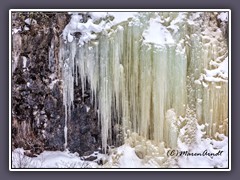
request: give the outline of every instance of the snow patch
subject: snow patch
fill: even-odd
[[[133,17],[138,13],[136,12],[110,12],[112,13],[104,12],[89,12],[89,16],[92,18],[89,18],[87,22],[85,23],[82,22],[83,18],[81,14],[75,13],[70,13],[71,15],[71,19],[69,23],[66,26],[63,31],[63,38],[69,42],[72,42],[74,38],[73,33],[77,32],[81,33],[81,36],[79,40],[79,45],[81,46],[93,39],[97,37],[95,33],[99,33],[112,27],[112,26],[124,21],[128,20],[128,18]],[[114,17],[114,21],[106,20],[98,22],[100,24],[94,24],[99,20],[109,17],[110,15]]]
[[[228,21],[228,12],[222,12],[217,16],[218,20],[219,18],[220,20],[226,22],[224,21]]]
[[[68,151],[60,152],[62,151],[45,151],[36,157],[29,157],[25,155],[24,156],[24,152],[28,152],[29,151],[25,151],[21,148],[17,148],[19,149],[15,149],[12,153],[12,157],[13,167],[18,168],[96,168],[97,164],[95,162],[85,161],[81,160],[79,156],[75,153],[71,153]]]
[[[206,132],[204,130],[207,125],[208,127],[208,124],[203,125],[205,124],[200,125],[197,123],[197,119],[190,116],[187,116],[188,118],[190,117],[190,119],[186,119],[187,120],[187,124],[180,129],[180,132],[178,140],[178,148],[179,152],[187,151],[190,153],[196,153],[203,154],[201,155],[197,155],[193,156],[191,155],[187,156],[187,155],[178,156],[176,160],[176,165],[181,168],[227,168],[228,166],[228,137],[222,134],[216,133],[215,135],[215,139],[205,138],[204,136]],[[189,143],[189,139],[192,135],[195,139],[193,141]],[[218,156],[214,156],[209,154],[214,154],[218,153],[221,152]],[[209,155],[203,155],[205,151]]]
[[[21,28],[13,28],[12,30],[12,34],[17,34],[15,33],[21,32]]]
[[[134,18],[138,13],[139,12],[110,12],[109,14],[115,17],[114,18],[114,19],[112,23],[114,25],[124,21],[126,21],[130,18]]]
[[[33,25],[38,23],[37,22],[36,20],[31,18],[27,18],[26,20],[25,18],[25,23],[29,25]]]
[[[228,78],[228,57],[226,57],[223,62],[219,63],[216,63],[215,61],[214,65],[218,67],[215,69],[209,70],[205,69],[206,75],[204,75],[204,77],[206,81],[217,82],[224,81],[225,83]]]
[[[177,33],[179,29],[179,24],[184,22],[186,18],[186,13],[182,12],[179,12],[177,17],[171,21],[170,26],[167,27],[170,28],[174,30],[174,33]]]
[[[143,37],[145,38],[144,42],[147,43],[152,43],[160,45],[169,44],[173,44],[174,42],[173,38],[171,34],[167,29],[166,27],[162,25],[159,19],[160,18],[151,18],[150,20],[150,24],[148,28],[148,29],[143,32]]]
[[[108,12],[89,12],[89,14],[93,20],[94,21],[96,21],[102,18],[106,18],[108,16]]]
[[[27,62],[27,58],[24,56],[22,56],[23,62],[23,69],[26,68]]]
[[[87,19],[89,20],[85,23],[83,23],[81,22],[82,18],[82,15],[74,14],[72,14],[70,22],[67,24],[63,31],[63,38],[69,42],[72,42],[73,40],[73,33],[77,32],[81,33],[81,36],[79,40],[79,45],[81,45],[81,46],[85,43],[89,42],[91,39],[95,39],[97,37],[92,33],[98,33],[102,31],[102,27],[99,25],[94,24],[92,19]]]
[[[86,111],[89,112],[90,108],[91,107],[86,106]]]
[[[30,29],[26,26],[24,26],[24,30],[27,31]]]
[[[185,147],[184,150],[182,147],[182,151],[186,151],[186,149],[193,153],[201,153],[205,152],[215,154],[222,151],[221,155],[219,156],[206,156],[208,155],[202,156],[184,156],[179,158],[178,163],[179,167],[182,168],[227,168],[228,166],[228,139],[225,135],[221,140],[207,139],[203,139],[196,145],[190,149]]]
[[[58,79],[57,79],[53,81],[49,84],[49,88],[52,89],[53,89],[54,85],[60,80]]]

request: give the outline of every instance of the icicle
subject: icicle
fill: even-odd
[[[65,109],[65,149],[67,146],[67,121],[71,119],[71,108],[73,100],[73,82],[76,77],[76,85],[80,79],[83,97],[86,90],[87,81],[91,90],[91,101],[95,106],[98,115],[99,125],[101,125],[102,147],[106,152],[107,144],[112,142],[112,138],[111,129],[115,119],[122,127],[125,134],[135,132],[147,139],[151,139],[157,144],[164,142],[171,147],[176,147],[178,134],[177,117],[181,116],[184,117],[188,106],[196,115],[199,123],[206,124],[207,133],[211,136],[220,130],[227,134],[227,122],[223,121],[228,117],[228,88],[227,79],[212,83],[205,73],[215,68],[210,65],[215,65],[220,56],[226,59],[226,46],[218,53],[216,42],[210,42],[201,34],[201,30],[190,23],[186,20],[193,14],[189,13],[170,13],[165,12],[141,16],[141,23],[131,22],[126,21],[113,27],[108,31],[104,31],[99,34],[96,39],[83,44],[79,48],[75,39],[70,43],[64,44],[60,50],[63,76],[63,98]],[[168,39],[161,37],[154,43],[144,40],[144,36],[151,30],[151,21],[158,25],[160,34],[156,34],[157,38],[162,35]],[[169,18],[169,22],[163,20],[167,17]],[[227,74],[222,73],[223,77]],[[146,27],[149,27],[146,32]]]
[[[49,52],[48,56],[50,56],[48,58],[49,64],[48,68],[52,71],[54,71],[55,66],[54,65],[55,62],[53,61],[55,61],[54,56],[54,39],[52,39],[51,42],[51,44],[49,48]]]
[[[13,45],[12,50],[12,73],[14,72],[17,67],[19,58],[21,53],[22,41],[21,35],[18,33],[16,33],[12,35],[13,40],[12,38]]]
[[[74,41],[70,44],[69,51],[70,49],[69,53],[66,49],[67,47],[63,43],[60,51],[61,55],[60,59],[63,64],[62,70],[63,86],[63,102],[65,109],[65,117],[64,136],[65,142],[64,147],[66,150],[67,146],[67,142],[68,120],[72,119],[71,118],[71,109],[74,98],[74,60],[76,53],[76,42]]]

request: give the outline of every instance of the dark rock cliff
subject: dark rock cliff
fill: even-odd
[[[43,13],[33,12],[31,13],[17,12],[12,14],[12,29],[19,31],[12,34],[12,125],[12,149],[20,147],[29,150],[34,154],[38,154],[45,150],[64,150],[64,120],[65,116],[63,104],[61,73],[58,56],[61,36],[62,31],[69,20],[69,15],[66,13]],[[101,147],[101,141],[100,128],[98,125],[97,113],[90,101],[91,94],[88,86],[84,100],[81,93],[81,86],[75,86],[75,99],[71,117],[68,123],[68,149],[72,152],[77,152],[81,155],[87,155]],[[30,18],[30,22],[25,20]]]

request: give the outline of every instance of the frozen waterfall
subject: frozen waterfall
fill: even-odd
[[[142,12],[123,22],[115,24],[110,27],[96,19],[96,13],[89,14],[93,21],[81,22],[81,15],[73,14],[70,22],[64,32],[67,38],[62,40],[59,53],[63,84],[63,100],[65,108],[65,148],[67,148],[67,122],[71,120],[71,111],[73,107],[74,93],[74,83],[81,86],[83,99],[86,83],[90,84],[92,102],[98,111],[98,119],[101,126],[102,148],[106,150],[107,145],[112,143],[111,129],[113,118],[117,121],[123,133],[134,132],[147,139],[151,139],[157,144],[164,142],[167,147],[176,147],[180,127],[180,118],[185,117],[187,108],[192,109],[195,113],[199,124],[204,124],[207,136],[213,137],[216,132],[228,134],[228,51],[227,42],[222,32],[217,26],[217,14],[212,13],[182,12],[156,12],[146,13]],[[72,32],[82,32],[82,37],[72,37]]]

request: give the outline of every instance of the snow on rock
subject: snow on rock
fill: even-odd
[[[73,40],[73,33],[77,32],[81,33],[81,38],[80,36],[79,44],[82,45],[85,43],[89,42],[91,39],[95,39],[97,37],[92,34],[94,33],[98,33],[102,31],[102,27],[98,25],[94,24],[92,19],[87,19],[89,20],[85,23],[83,23],[81,22],[83,18],[82,15],[77,14],[73,14],[72,13],[70,22],[67,24],[63,31],[63,38],[69,42],[72,42]]]
[[[89,112],[90,108],[91,107],[86,106],[86,111]]]
[[[217,16],[218,18],[219,19],[222,21],[228,21],[228,12],[222,12]]]
[[[198,125],[197,119],[191,117],[191,122],[188,121],[187,124],[180,129],[180,134],[178,140],[178,152],[186,152],[191,153],[188,155],[179,155],[176,159],[176,165],[181,168],[228,168],[228,137],[222,134],[216,133],[215,135],[215,139],[204,137],[205,133],[206,135],[205,129],[207,124]],[[189,155],[192,153],[193,154],[195,153],[199,155]]]
[[[30,29],[26,26],[24,26],[24,30],[27,31]]]
[[[179,12],[176,18],[174,19],[170,22],[170,26],[167,27],[170,28],[174,30],[174,33],[177,33],[179,29],[179,25],[180,23],[184,23],[186,18],[186,12]]]
[[[124,154],[120,157],[119,161],[120,163],[120,167],[125,168],[123,167],[127,168],[131,168],[140,167],[141,165],[141,161],[137,156],[135,152],[134,148],[132,148],[128,146],[125,145],[118,148],[118,151],[122,154]]]
[[[69,23],[68,23],[63,31],[63,38],[69,42],[72,42],[74,37],[73,38],[73,33],[77,32],[81,33],[81,36],[79,41],[79,45],[81,46],[93,39],[97,38],[96,37],[95,33],[98,33],[104,30],[108,29],[114,25],[120,23],[120,22],[128,20],[128,18],[132,17],[138,13],[136,12],[110,12],[112,13],[104,12],[88,12],[89,17],[90,17],[86,23],[82,22],[83,18],[81,14],[83,14],[84,13],[79,14],[76,12],[74,13],[70,13],[71,15],[71,19]],[[109,16],[113,16],[115,20],[111,21],[109,20],[107,21],[102,21],[101,23],[101,19],[105,19],[109,17]],[[96,21],[100,20],[100,22]],[[94,24],[97,23],[99,24]]]
[[[60,79],[56,79],[52,81],[49,85],[50,89],[53,89],[54,86],[59,80]]]
[[[134,18],[138,13],[139,12],[110,12],[108,13],[114,17],[113,23],[112,21],[113,24],[117,24],[121,22],[126,21],[130,18]]]
[[[15,33],[21,32],[21,28],[13,28],[12,30],[12,34],[17,34]]]
[[[174,41],[171,34],[167,29],[166,27],[162,25],[159,19],[160,18],[151,18],[150,20],[150,24],[148,29],[143,32],[143,35],[145,38],[144,42],[148,43],[152,43],[160,45],[169,44],[174,43]]]
[[[129,139],[129,141],[123,145],[119,147],[112,150],[111,151],[109,156],[107,157],[106,162],[102,167],[105,168],[157,168],[166,167],[164,163],[166,160],[163,154],[165,151],[164,149],[161,153],[159,147],[155,146],[151,141],[147,141],[143,138],[135,135],[132,135],[132,138],[137,138],[140,140],[137,142],[133,142],[134,140],[133,139]],[[135,145],[131,143],[135,143],[139,145],[133,146]]]
[[[108,15],[108,13],[106,12],[89,12],[89,14],[93,20],[94,21],[96,21],[102,18],[106,18]]]
[[[138,168],[143,167],[143,165],[142,160],[138,158],[135,152],[134,148],[132,148],[127,144],[126,144],[117,148],[115,152],[111,155],[109,156],[108,161],[104,166],[105,167],[109,167],[126,168]]]
[[[202,154],[203,153],[207,153],[202,155],[192,156],[183,156],[178,159],[178,164],[180,168],[227,168],[228,166],[228,139],[226,136],[222,135],[222,139],[220,140],[208,139],[202,139],[194,146],[190,149],[188,146],[188,151],[191,153],[198,153]],[[220,154],[215,156],[213,154]],[[186,152],[186,149],[182,150]],[[207,155],[208,152],[209,155]]]
[[[37,22],[36,20],[31,18],[27,18],[26,20],[25,18],[25,23],[29,25],[33,25],[38,23]]]
[[[68,42],[72,42],[74,37],[69,33],[68,32],[67,38]]]
[[[23,69],[26,68],[27,62],[27,58],[24,56],[22,56],[23,60]]]
[[[215,82],[219,82],[221,81],[226,82],[226,81],[228,78],[228,57],[226,57],[223,62],[219,63],[216,63],[215,61],[214,65],[218,67],[215,69],[209,70],[205,69],[206,75],[203,75],[205,80],[208,81]],[[214,63],[209,62],[212,64]]]

